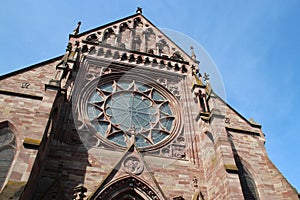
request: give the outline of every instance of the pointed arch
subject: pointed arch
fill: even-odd
[[[228,139],[231,145],[232,150],[235,162],[238,169],[238,174],[240,181],[240,183],[244,197],[245,200],[254,200],[252,199],[258,200],[260,199],[259,196],[256,184],[252,175],[249,170],[245,165],[246,162],[243,159],[239,154],[236,148],[233,140],[233,136],[229,133],[228,134]],[[249,164],[248,167],[250,166]]]
[[[251,200],[253,199],[258,200],[259,198],[258,193],[256,187],[256,185],[251,173],[250,172],[241,161],[236,163],[239,170],[238,173],[240,180],[240,181],[242,188],[243,193],[245,200]]]
[[[131,30],[126,22],[123,22],[119,27],[119,33],[118,42],[118,46],[122,48],[129,49],[131,48]]]
[[[15,145],[16,147],[15,140],[15,136],[11,129],[9,127],[7,121],[6,125],[0,126],[0,167],[1,165],[0,172],[0,189],[3,187],[6,180],[11,167],[12,163],[14,159],[15,153]]]
[[[252,186],[254,187],[253,190],[255,194],[258,198],[259,199],[266,199],[264,191],[261,186],[263,185],[260,174],[259,175],[258,169],[253,168],[244,158],[240,157],[240,161],[244,168],[248,172],[246,172],[248,176],[245,178],[249,180],[247,181],[250,182],[250,186]]]
[[[103,39],[103,43],[113,46],[115,46],[117,38],[117,36],[113,29],[111,28],[109,28],[105,30],[103,34],[104,34]]]
[[[161,39],[158,43],[159,53],[160,55],[165,56],[169,56],[170,53],[170,49],[169,45],[165,39]]]
[[[161,199],[159,197],[150,186],[138,178],[133,176],[128,176],[119,179],[115,181],[108,185],[100,191],[96,191],[95,194],[88,200],[134,200],[132,199],[139,200],[157,200]]]
[[[155,54],[156,52],[157,45],[156,40],[156,35],[152,28],[147,28],[145,32],[146,40],[146,52],[151,54]]]

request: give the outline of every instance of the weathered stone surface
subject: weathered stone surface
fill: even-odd
[[[43,199],[66,199],[79,198],[78,185],[84,191],[85,199],[93,194],[101,185],[117,195],[120,191],[111,189],[110,185],[133,194],[132,187],[137,187],[144,196],[155,199],[155,192],[161,194],[166,199],[179,198],[190,199],[202,196],[205,199],[256,199],[297,199],[297,193],[268,158],[264,145],[265,139],[260,126],[247,120],[212,92],[208,86],[201,82],[201,86],[197,94],[191,89],[195,81],[194,72],[197,62],[183,52],[169,39],[139,13],[132,16],[81,34],[71,35],[67,52],[64,56],[0,77],[0,128],[8,128],[14,133],[16,153],[1,193],[0,198]],[[89,97],[80,95],[89,85],[91,81],[103,76],[115,77],[117,73],[126,73],[131,72],[136,79],[144,76],[146,81],[159,87],[175,102],[172,108],[179,120],[170,140],[150,150],[142,149],[135,156],[143,160],[143,169],[135,173],[128,173],[136,169],[139,160],[132,160],[127,171],[117,165],[124,157],[127,149],[112,145],[101,136],[97,136],[89,120],[81,116],[85,106],[80,99]],[[25,147],[31,141],[40,142],[36,149]]]

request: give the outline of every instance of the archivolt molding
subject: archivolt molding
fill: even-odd
[[[136,177],[128,176],[117,180],[106,186],[99,194],[92,197],[89,200],[113,199],[117,197],[121,194],[125,192],[128,193],[131,191],[137,195],[141,198],[147,200],[159,200],[164,198],[159,196],[149,185],[138,178]]]
[[[160,187],[143,159],[143,158],[139,151],[133,142],[119,161],[114,167],[107,175],[102,181],[95,191],[90,195],[89,200],[96,200],[100,199],[107,200],[105,199],[117,200],[129,194],[134,195],[131,197],[137,197],[137,200],[141,199],[148,200],[155,200],[166,199]]]

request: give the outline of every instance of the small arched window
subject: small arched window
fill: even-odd
[[[11,166],[12,162],[14,158],[15,152],[15,139],[14,135],[10,129],[8,128],[4,128],[0,129],[0,164],[1,168],[0,169],[0,187],[1,189],[5,181],[9,170]]]
[[[248,169],[241,163],[238,163],[237,166],[239,170],[239,176],[241,183],[241,185],[245,200],[259,200],[258,191],[257,193],[256,185],[252,176]]]

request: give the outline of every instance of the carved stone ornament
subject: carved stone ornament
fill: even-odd
[[[81,96],[82,110],[80,114],[82,114],[82,118],[87,119],[86,126],[90,132],[109,146],[115,148],[126,149],[130,138],[134,138],[137,147],[141,150],[156,150],[170,142],[176,135],[181,128],[179,103],[175,96],[161,86],[148,81],[144,76],[140,75],[139,77],[134,74],[128,73],[113,73],[101,76],[101,82],[95,79],[89,83]],[[81,135],[85,137],[86,132]]]
[[[142,173],[144,169],[144,165],[143,164],[140,160],[140,159],[134,156],[130,156],[126,158],[123,163],[123,168],[126,173],[138,175]]]

